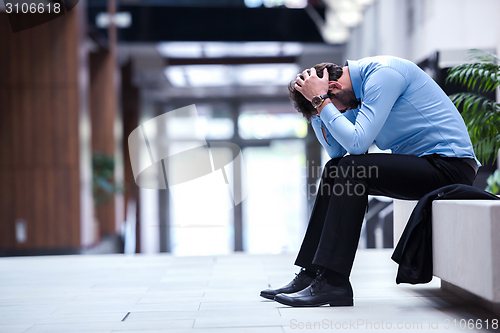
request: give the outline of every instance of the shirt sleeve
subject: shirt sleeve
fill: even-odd
[[[327,137],[330,137],[327,143],[323,143],[324,141],[323,134],[321,128],[322,123],[320,121],[316,122],[312,122],[311,124],[318,140],[325,149],[330,157],[331,158],[341,157],[345,155],[347,151],[330,135],[328,135],[329,130],[326,127],[325,130],[327,133]]]
[[[403,76],[393,69],[387,67],[378,70],[369,77],[364,83],[364,93],[361,105],[354,124],[345,116],[331,103],[325,106],[321,112],[320,116],[327,127],[329,131],[339,144],[351,154],[362,154],[367,151],[382,128],[394,104],[406,87],[406,82]]]

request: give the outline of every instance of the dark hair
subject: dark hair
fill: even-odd
[[[300,92],[295,89],[295,84],[296,80],[292,80],[288,86],[290,100],[291,100],[295,109],[299,112],[310,122],[311,116],[315,114],[316,112],[315,108],[312,106],[311,102],[306,99]],[[329,81],[336,81],[342,76],[343,72],[343,67],[337,65],[332,63],[325,62],[315,65],[314,67],[319,78],[323,78],[323,72],[325,67],[327,68],[329,77]],[[335,97],[329,92],[327,93],[332,97]],[[299,78],[303,79],[302,73]]]

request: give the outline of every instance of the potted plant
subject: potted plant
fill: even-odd
[[[481,93],[494,93],[496,88],[500,85],[500,57],[485,51],[474,49],[469,52],[471,52],[471,58],[472,62],[459,65],[451,68],[448,73],[446,81],[467,87],[469,91],[455,94],[449,96],[452,101],[457,107],[462,109],[461,114],[467,127],[477,157],[484,165],[493,153],[495,161],[496,155],[500,148],[500,103],[481,95]],[[495,188],[498,193],[498,186],[493,185],[493,188],[490,184],[498,184],[498,171],[497,176],[491,175],[488,179],[488,189],[492,192]]]

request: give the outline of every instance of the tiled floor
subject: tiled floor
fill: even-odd
[[[77,332],[100,333],[120,332],[135,333],[183,332],[214,333],[270,333],[352,331],[451,332],[476,331],[477,324],[481,321],[483,329],[499,317],[439,289],[440,283],[437,279],[426,285],[395,285],[396,266],[390,259],[391,250],[359,250],[351,278],[355,294],[355,307],[290,308],[259,297],[259,291],[269,286],[277,287],[287,283],[298,270],[293,264],[294,255],[256,255],[236,254],[227,256],[193,257],[174,257],[167,255],[144,256],[104,255],[0,258],[0,333],[13,333],[24,332],[65,333]],[[474,329],[461,329],[471,318],[474,322]]]

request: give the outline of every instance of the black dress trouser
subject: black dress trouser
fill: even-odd
[[[475,175],[475,170],[461,158],[443,157],[436,154],[419,157],[409,155],[389,154],[367,154],[363,155],[349,155],[344,157],[331,159],[324,167],[316,198],[307,229],[301,248],[295,262],[296,265],[315,271],[320,266],[346,275],[350,274],[358,243],[369,194],[409,200],[418,200],[428,193],[440,187],[452,184],[461,184],[472,185]]]

